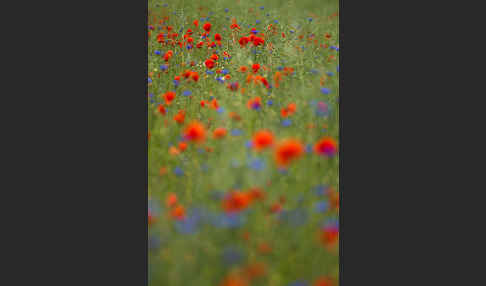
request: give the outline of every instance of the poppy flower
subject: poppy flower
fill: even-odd
[[[258,262],[256,262],[251,264],[246,267],[245,272],[249,279],[253,279],[261,277],[265,275],[266,273],[266,267],[264,263]]]
[[[334,286],[334,284],[330,278],[326,277],[324,277],[317,279],[313,284],[313,286]]]
[[[273,145],[274,143],[274,136],[270,131],[266,130],[260,130],[254,134],[252,142],[252,147],[259,151],[260,151]]]
[[[169,154],[173,156],[179,155],[180,153],[180,152],[176,147],[172,146],[169,149]]]
[[[220,57],[216,54],[213,54],[210,58],[215,61],[217,61],[219,58]]]
[[[184,138],[185,138],[190,141],[199,143],[205,140],[206,132],[205,128],[204,127],[201,123],[197,121],[193,121],[188,125],[184,131]]]
[[[282,74],[278,71],[277,71],[274,76],[274,83],[276,88],[278,88],[279,87],[280,83],[282,80]]]
[[[217,41],[221,41],[222,39],[221,35],[218,33],[217,32],[214,36],[214,39]]]
[[[148,213],[148,222],[149,226],[153,224],[157,221],[156,217],[154,216],[150,210],[149,208]]]
[[[178,200],[177,197],[178,196],[174,193],[169,193],[166,197],[166,202],[165,200],[167,207],[171,207],[170,208],[176,205]]]
[[[179,110],[177,114],[173,117],[174,121],[175,121],[179,124],[183,124],[185,119],[185,111],[183,110]]]
[[[279,143],[275,151],[274,155],[276,163],[280,167],[286,167],[290,165],[290,163],[301,157],[304,151],[304,147],[302,143],[295,139],[286,139]]]
[[[252,41],[253,45],[256,46],[263,45],[265,41],[264,40],[263,38],[259,37],[254,37]]]
[[[205,43],[201,41],[195,46],[198,48],[202,48],[202,47],[204,44]]]
[[[203,28],[206,32],[210,32],[212,24],[211,26],[211,23],[207,22],[209,23],[205,23],[203,26]]]
[[[219,105],[216,99],[214,97],[213,99],[210,103],[210,107],[213,109],[218,109],[219,107]]]
[[[164,115],[166,114],[166,110],[164,106],[161,104],[158,106],[158,110],[160,114]]]
[[[173,100],[174,100],[176,95],[175,92],[171,91],[166,92],[163,96],[163,97],[167,105],[170,105]]]
[[[239,43],[241,47],[245,47],[248,43],[251,40],[247,37],[242,37],[239,39]]]
[[[245,72],[249,69],[245,66],[240,66],[239,71],[241,72]]]
[[[236,29],[240,30],[241,28],[237,23],[235,18],[233,18],[232,21],[232,23],[230,27],[232,30]]]
[[[193,21],[194,26],[198,27],[199,22],[197,19]]]
[[[238,212],[243,210],[247,208],[250,202],[250,196],[246,193],[239,191],[234,191],[230,193],[223,199],[222,205],[225,212],[230,213]]]
[[[239,121],[241,120],[241,116],[238,114],[234,112],[229,112],[229,116],[232,120]]]
[[[228,84],[227,88],[228,86],[228,90],[229,89],[232,91],[237,91],[239,87],[239,83],[238,82],[234,82],[229,84]]]
[[[224,128],[216,128],[213,133],[213,137],[216,139],[221,139],[225,137],[227,133],[227,130]]]
[[[233,275],[225,278],[220,285],[221,286],[248,286],[248,282],[242,277],[234,275]]]
[[[257,63],[253,64],[252,67],[253,73],[257,73],[260,68],[260,65]]]
[[[210,69],[212,69],[215,65],[215,64],[214,60],[210,59],[207,59],[205,62],[206,67]]]
[[[337,144],[334,139],[333,139],[329,137],[325,137],[321,139],[314,145],[314,152],[320,155],[325,156],[331,157],[335,155],[337,152]]]
[[[191,75],[190,76],[193,81],[196,82],[199,80],[199,74],[196,72],[191,72]]]
[[[178,146],[179,150],[183,152],[184,151],[187,149],[187,143],[185,142],[180,142]]]
[[[179,205],[178,205],[173,208],[172,209],[170,213],[173,218],[178,220],[182,220],[184,219],[186,215],[185,208],[183,206]]]
[[[252,99],[250,99],[247,103],[247,107],[250,109],[256,110],[260,108],[262,104],[261,103],[261,99],[260,97],[256,97]]]

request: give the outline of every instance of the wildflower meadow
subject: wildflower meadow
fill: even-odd
[[[149,286],[339,286],[339,4],[338,0],[269,0],[257,1],[247,0],[166,1],[148,0],[148,178],[148,263]]]

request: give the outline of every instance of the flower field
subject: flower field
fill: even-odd
[[[224,0],[190,1],[148,1],[148,127],[149,285],[186,286],[339,286],[339,99],[339,0],[260,1]]]

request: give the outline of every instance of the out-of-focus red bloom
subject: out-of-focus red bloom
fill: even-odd
[[[210,58],[215,61],[216,61],[220,58],[219,57],[217,54],[213,54],[213,56],[212,54]]]
[[[238,191],[234,191],[230,193],[223,199],[222,205],[224,210],[228,213],[238,212],[243,210],[246,209],[250,202],[250,197],[248,193],[246,193]]]
[[[335,155],[337,152],[337,144],[334,139],[333,139],[329,137],[325,137],[321,139],[314,145],[314,152],[320,155],[331,157]]]
[[[206,131],[204,127],[201,123],[197,121],[193,121],[188,125],[184,131],[184,138],[185,138],[190,141],[199,143],[204,141],[206,136]]]
[[[273,133],[267,130],[260,130],[254,134],[252,142],[252,147],[259,151],[269,147],[273,145],[274,143],[274,137]]]
[[[227,133],[227,130],[225,128],[219,127],[221,128],[216,128],[213,132],[213,137],[216,139],[221,139],[225,137]]]
[[[247,286],[249,285],[247,281],[242,277],[236,275],[232,275],[225,278],[220,285],[221,286]]]
[[[197,19],[193,21],[194,26],[198,27],[199,22]]]
[[[240,66],[239,71],[241,72],[245,72],[249,69],[245,66]]]
[[[247,106],[249,109],[253,109],[255,110],[260,108],[262,104],[261,103],[261,99],[260,97],[256,97],[251,99],[247,102]]]
[[[202,47],[204,44],[205,43],[201,41],[195,46],[198,48],[202,48]]]
[[[230,27],[232,30],[236,29],[240,30],[241,28],[237,23],[235,18],[233,18],[232,21],[232,23]]]
[[[166,206],[172,208],[170,207],[174,207],[177,203],[178,199],[177,200],[177,195],[174,193],[169,193],[166,197]]]
[[[262,45],[266,42],[265,41],[263,38],[255,36],[252,41],[253,45],[256,46]]]
[[[322,277],[318,279],[313,283],[313,286],[334,286],[334,284],[330,278],[326,277]]]
[[[167,105],[170,105],[173,100],[174,100],[176,95],[175,92],[171,91],[166,92],[163,96],[163,97]]]
[[[228,85],[227,87],[232,91],[237,91],[239,87],[239,83],[238,82],[234,82],[229,84]]]
[[[196,72],[191,72],[191,77],[194,82],[197,82],[199,78],[199,74]]]
[[[171,211],[171,216],[175,219],[179,220],[183,220],[184,219],[186,215],[185,209],[182,205],[178,205],[174,207],[173,207]]]
[[[174,121],[175,121],[179,124],[183,124],[185,119],[185,111],[183,110],[179,110],[177,114],[173,117]]]
[[[166,110],[164,106],[161,104],[158,106],[158,110],[160,114],[164,115],[166,114]]]
[[[260,68],[260,65],[257,63],[253,64],[252,67],[253,73],[257,73]]]
[[[290,165],[290,163],[302,156],[304,150],[304,146],[299,140],[293,139],[286,139],[279,143],[275,151],[274,155],[276,163],[280,167],[286,167]]]
[[[217,32],[214,36],[214,39],[217,41],[221,41],[222,39],[221,35],[218,33]]]
[[[239,39],[239,43],[241,47],[245,47],[248,43],[251,40],[247,37],[242,37]]]

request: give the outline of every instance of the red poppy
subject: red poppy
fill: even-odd
[[[270,131],[266,130],[260,130],[254,134],[252,142],[252,147],[259,151],[269,147],[273,145],[274,143],[274,136]]]
[[[204,127],[201,123],[197,121],[194,121],[188,125],[184,131],[184,136],[187,140],[199,143],[205,141],[206,131]]]
[[[321,139],[314,145],[314,152],[320,155],[331,157],[335,155],[337,152],[337,144],[334,139],[333,139],[329,137],[325,137]]]
[[[217,32],[214,36],[214,39],[217,41],[221,41],[222,39],[221,35],[218,33]]]
[[[254,73],[257,73],[260,68],[260,65],[257,63],[256,63],[252,65],[252,69]]]
[[[207,22],[209,23],[205,23],[203,26],[203,28],[206,32],[210,32],[212,24],[211,26],[211,23]]]
[[[281,167],[286,167],[292,162],[302,156],[304,149],[303,144],[299,141],[295,139],[286,139],[279,144],[276,149],[274,154],[277,165]]]
[[[224,128],[216,128],[213,133],[213,137],[216,139],[221,139],[225,137],[227,133],[227,130]]]
[[[174,100],[176,95],[175,92],[171,91],[166,92],[163,96],[163,97],[167,105],[170,105],[173,100]]]
[[[205,62],[206,67],[210,69],[212,69],[215,65],[215,64],[214,60],[210,59],[207,59]]]
[[[166,110],[164,106],[161,104],[158,106],[158,110],[160,114],[161,113],[163,115],[167,114],[166,113]]]

